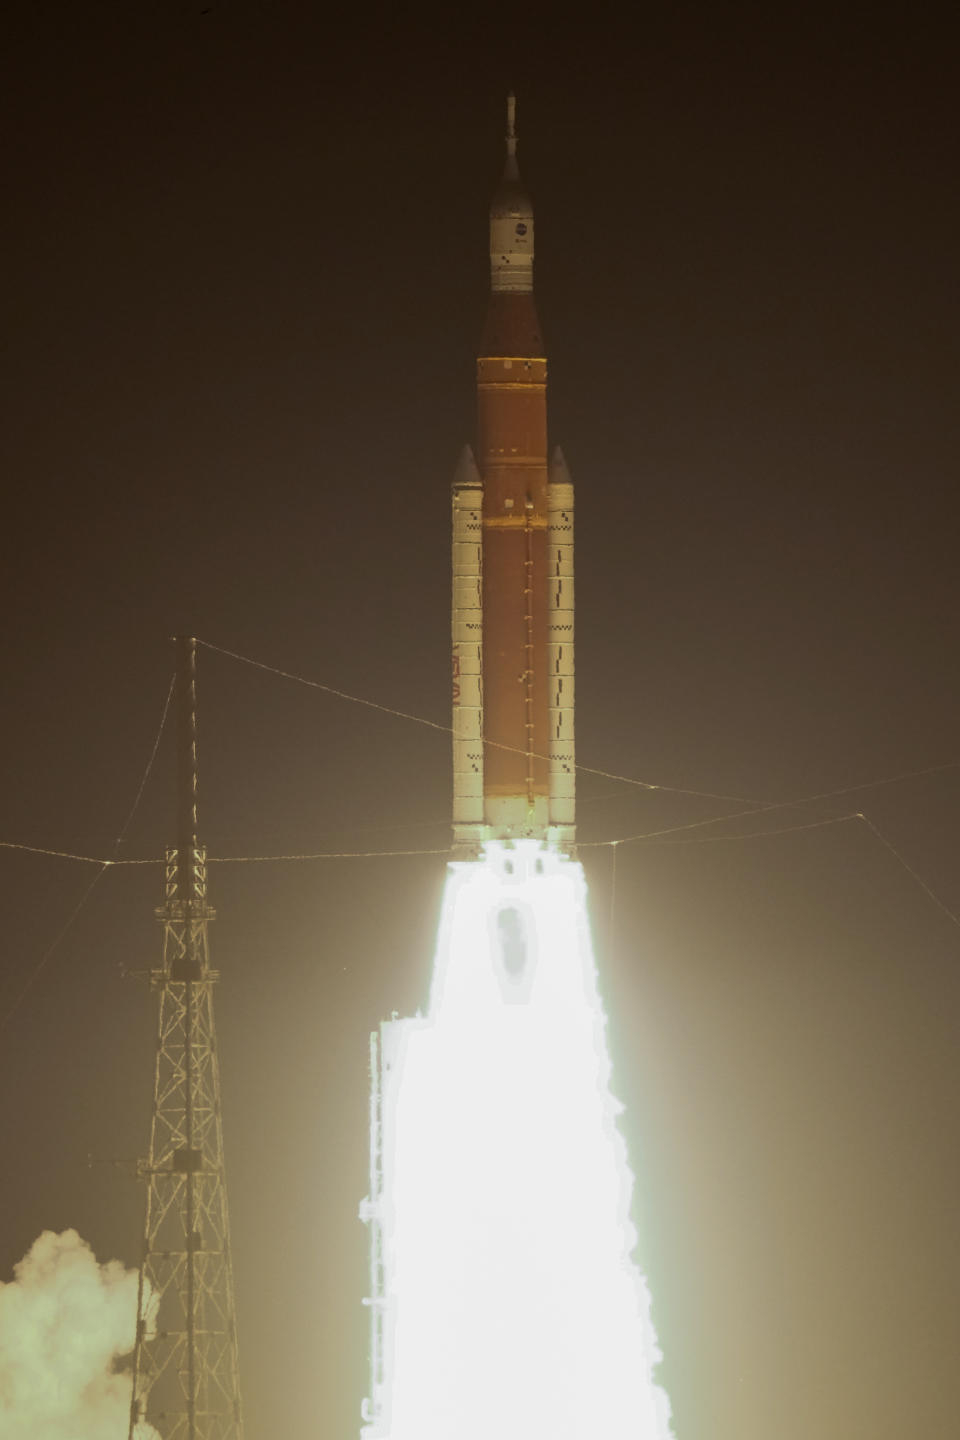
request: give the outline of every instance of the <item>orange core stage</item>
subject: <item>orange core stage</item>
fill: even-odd
[[[478,416],[477,457],[466,449],[454,481],[454,593],[453,616],[454,697],[454,840],[460,850],[474,849],[486,839],[544,838],[569,851],[574,841],[573,674],[573,490],[560,451],[548,462],[546,398],[547,364],[533,297],[533,210],[518,176],[512,98],[508,110],[507,161],[504,176],[490,209],[491,292],[477,366]]]

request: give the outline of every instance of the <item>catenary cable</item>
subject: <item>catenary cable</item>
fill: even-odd
[[[764,810],[752,810],[714,820],[699,821],[619,839],[580,842],[578,849],[591,848],[616,847],[626,844],[647,841],[663,845],[716,844],[770,838],[828,826],[863,817],[861,812],[851,812],[843,815],[827,817],[770,830],[759,830],[744,834],[698,837],[680,840],[672,840],[665,838],[676,832],[717,823],[722,818],[731,819],[766,813]]]
[[[786,801],[749,802],[743,797],[659,784],[580,764],[576,769],[647,790],[714,799],[740,800],[751,808],[609,840],[580,841],[579,849],[614,847],[624,844],[660,842],[665,844],[726,843],[792,833],[863,817],[858,812],[745,835],[697,837],[688,841],[669,841],[665,837],[730,821],[795,808],[865,790],[938,773],[960,766],[960,761],[950,761]],[[452,733],[452,727],[350,693],[203,640],[197,640],[205,648],[261,670],[343,699],[445,733]],[[449,846],[406,850],[361,851],[347,850],[244,856],[208,856],[208,863],[219,864],[373,858],[450,854]],[[101,866],[101,875],[106,868],[161,864],[163,860],[97,857],[10,841],[0,841],[0,847]],[[123,841],[138,806],[158,749],[173,690],[171,679],[158,734],[130,812],[113,847],[115,852]],[[878,830],[874,833],[896,854]]]
[[[71,928],[106,871],[117,863],[154,863],[150,862],[118,862],[114,859],[94,861],[90,857],[71,855],[66,852],[43,851],[36,847],[0,842],[7,848],[50,854],[101,865],[99,869],[83,892],[78,902],[30,972],[8,1008],[0,1018],[0,1034],[3,1031]],[[158,728],[130,810],[114,842],[114,851],[123,843],[128,829],[137,811],[154,763],[166,722],[174,687],[174,676],[169,685]]]
[[[960,767],[960,759],[883,778],[850,785],[789,801],[769,802],[727,793],[711,792],[647,781],[579,763],[575,767],[578,771],[646,790],[743,803],[755,806],[755,810],[741,813],[759,813],[764,810],[787,809],[909,779],[921,777]],[[273,666],[199,638],[197,643],[207,649],[256,668],[356,704],[448,734],[453,734],[453,727],[433,721],[425,717],[358,696],[302,675]],[[485,741],[496,748],[515,751],[516,747],[501,745],[497,742]],[[734,816],[720,816],[711,821],[693,823],[715,823]],[[629,839],[647,837],[629,837],[622,843],[629,843]],[[550,757],[536,756],[542,760]]]
[[[960,917],[948,907],[923,879],[916,870],[892,844],[866,815],[861,814],[860,817],[876,837],[897,860],[937,907],[952,921],[954,925],[960,928]]]
[[[857,818],[867,819],[861,812],[852,812],[788,826],[736,835],[696,838],[689,841],[668,841],[665,837],[730,821],[799,807],[825,796],[819,795],[761,806],[622,837],[578,842],[578,850],[615,847],[632,843],[657,842],[664,844],[721,843],[768,838],[831,825]],[[359,851],[345,850],[241,856],[207,856],[207,864],[268,863],[295,861],[371,858],[451,854],[451,846],[412,849]],[[163,857],[114,859],[75,854],[71,852],[1,840],[0,847],[101,866],[105,869],[164,864]],[[880,786],[904,779],[909,775],[898,776],[847,788],[853,790]],[[907,774],[925,774],[950,766],[940,766]],[[442,822],[423,822],[433,825]]]
[[[256,668],[356,704],[448,734],[454,734],[452,726],[433,721],[428,718],[374,701],[353,695],[340,689],[235,652],[199,638],[197,643],[205,648]],[[647,790],[689,795],[695,797],[742,802],[746,803],[748,797],[675,787],[621,775],[601,769],[584,765],[578,762],[574,767],[579,771]],[[512,753],[527,754],[516,747],[485,740],[484,744]],[[532,758],[548,760],[550,757],[534,753]]]

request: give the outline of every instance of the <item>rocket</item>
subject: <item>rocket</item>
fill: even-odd
[[[547,365],[533,297],[533,211],[517,170],[513,98],[508,103],[506,169],[490,209],[491,291],[477,363],[478,422],[475,448],[465,447],[453,483],[453,668],[454,862],[448,868],[427,1011],[385,1021],[371,1038],[370,1189],[359,1210],[370,1229],[370,1383],[360,1440],[518,1440],[626,1435],[671,1440],[669,1401],[653,1374],[659,1358],[648,1287],[633,1258],[632,1177],[618,1124],[581,867],[571,854],[574,841],[573,489],[561,453],[547,447]]]
[[[452,486],[453,534],[453,837],[457,854],[477,854],[487,840],[539,839],[567,853],[575,841],[573,487],[559,446],[548,459],[546,400],[547,364],[533,293],[534,221],[532,205],[520,179],[516,156],[515,99],[507,101],[506,165],[490,209],[490,294],[477,362],[477,448],[464,447]]]

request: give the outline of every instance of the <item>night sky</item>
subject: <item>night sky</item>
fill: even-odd
[[[502,164],[503,95],[517,87],[521,169],[537,208],[537,300],[551,363],[550,422],[577,484],[578,757],[586,766],[663,785],[661,792],[582,774],[581,838],[607,842],[751,808],[675,790],[782,802],[960,762],[957,630],[958,133],[956,40],[927,7],[770,15],[769,8],[635,8],[628,26],[579,6],[576,16],[367,8],[332,31],[318,4],[21,5],[5,34],[4,671],[1,840],[111,856],[156,736],[178,631],[444,725],[449,717],[449,479],[473,424],[473,368],[487,285],[486,210]],[[959,913],[960,767],[618,848],[584,848],[624,1129],[638,1178],[635,1208],[679,1440],[868,1440],[952,1433],[960,1401],[957,1098],[960,927],[919,884]],[[223,1097],[248,1440],[355,1436],[366,1383],[366,1235],[355,1214],[367,1184],[367,1035],[381,1018],[425,1003],[444,856],[211,866]],[[159,868],[109,870],[25,995],[23,989],[97,871],[74,861],[2,851],[0,1279],[44,1228],[76,1227],[102,1258],[137,1263],[144,1195],[123,1167],[147,1147],[156,1002],[135,972],[159,961]],[[451,765],[445,736],[200,650],[201,829],[212,857],[445,847]],[[171,726],[120,854],[156,858],[174,840]]]

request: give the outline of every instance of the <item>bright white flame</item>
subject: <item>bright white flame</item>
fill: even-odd
[[[610,1064],[586,912],[582,867],[531,840],[509,849],[491,843],[481,861],[450,866],[428,1015],[382,1026],[382,1184],[377,1208],[382,1239],[383,1355],[368,1416],[367,1440],[543,1440],[665,1440],[671,1433],[669,1400],[652,1376],[659,1357],[646,1284],[631,1256],[637,1239],[629,1216],[632,1180],[610,1085]]]
[[[0,1434],[4,1440],[127,1440],[131,1395],[131,1375],[115,1372],[116,1361],[134,1346],[138,1276],[115,1260],[100,1266],[90,1248],[73,1229],[60,1234],[44,1231],[14,1269],[15,1280],[0,1286]],[[155,1430],[147,1425],[137,1434],[159,1440]]]

